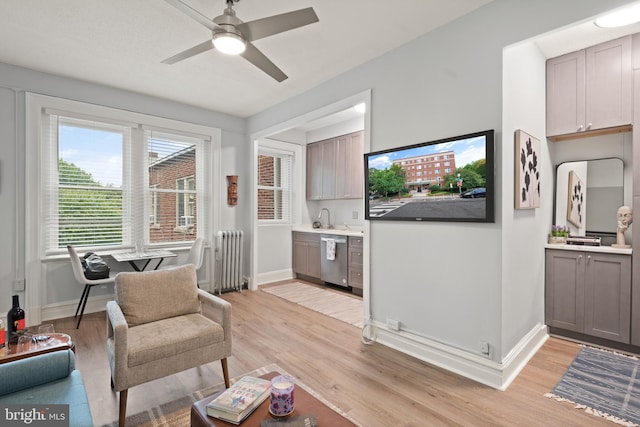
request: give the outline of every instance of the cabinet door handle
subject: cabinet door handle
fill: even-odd
[[[589,264],[591,260],[592,257],[590,256],[591,255],[587,256],[587,264]]]
[[[587,126],[587,130],[591,129],[592,125],[592,123],[588,123]]]
[[[578,131],[582,131],[583,129],[583,125],[580,125],[577,130]]]
[[[583,255],[579,255],[577,259],[578,259],[578,262],[582,262],[581,261],[583,257]]]

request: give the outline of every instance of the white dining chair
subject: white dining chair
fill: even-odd
[[[114,283],[116,274],[110,273],[110,277],[103,279],[88,279],[85,277],[80,258],[72,245],[68,245],[67,248],[70,258],[72,268],[75,279],[80,283],[85,285],[82,295],[77,307],[74,317],[78,317],[78,311],[80,314],[77,324],[76,329],[78,329],[86,306],[91,287],[104,284]]]
[[[181,266],[189,264],[193,264],[196,268],[196,272],[200,269],[203,263],[204,254],[204,250],[205,238],[197,238],[193,243],[190,249],[187,257],[185,261],[181,263],[177,264],[172,264],[160,266],[158,269],[160,270],[164,270]]]

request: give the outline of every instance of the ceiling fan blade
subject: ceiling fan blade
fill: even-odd
[[[213,21],[196,10],[179,0],[164,0],[168,3],[176,8],[190,17],[203,25],[212,31],[217,28]]]
[[[236,29],[240,31],[247,41],[254,41],[262,38],[308,25],[319,21],[317,16],[312,7],[299,10],[255,20],[236,25]]]
[[[259,50],[252,44],[248,42],[246,46],[246,49],[243,53],[239,54],[248,61],[266,73],[277,81],[282,82],[289,77],[285,74]]]
[[[186,50],[175,55],[162,61],[162,63],[168,64],[172,64],[196,55],[205,52],[214,48],[212,41],[209,39],[204,42]]]

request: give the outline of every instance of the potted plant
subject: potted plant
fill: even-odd
[[[569,230],[567,226],[563,226],[553,225],[549,237],[549,243],[556,244],[566,244],[569,234]]]

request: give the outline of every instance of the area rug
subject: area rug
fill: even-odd
[[[182,398],[127,417],[126,422],[126,427],[190,427],[190,412],[192,404],[214,393],[223,389],[224,385],[222,383],[196,392]],[[296,387],[302,387],[310,394],[336,412],[356,425],[361,426],[360,424],[339,408],[328,401],[316,392],[300,381],[296,378]],[[235,382],[243,376],[260,376],[273,371],[290,375],[276,364],[272,364],[231,379],[231,383]],[[104,425],[103,427],[118,427],[117,420],[109,424]]]
[[[363,304],[361,298],[356,298],[333,291],[320,288],[298,282],[294,282],[270,287],[261,287],[260,289],[268,293],[303,306],[312,310],[342,321],[360,328],[363,326]]]
[[[640,361],[635,358],[612,352],[589,347],[583,347],[552,392],[545,396],[558,400],[571,402],[587,412],[626,426],[635,426],[640,425]]]

